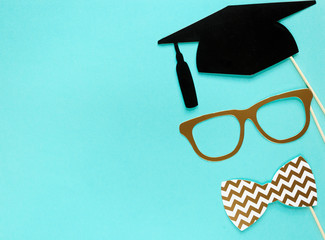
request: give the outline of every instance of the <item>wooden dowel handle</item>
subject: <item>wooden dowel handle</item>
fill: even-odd
[[[310,105],[310,111],[315,122],[319,132],[324,142],[325,142],[325,136],[323,132],[317,119],[312,107]]]
[[[324,240],[325,240],[325,234],[319,221],[317,217],[315,211],[314,213],[313,207],[309,206],[309,208],[312,214],[319,229]]]
[[[320,100],[312,88],[310,84],[307,80],[303,73],[296,62],[292,56],[290,56],[290,59],[293,64],[301,77],[307,86],[311,91],[312,92],[315,99],[321,109],[324,114],[325,114],[325,109]]]

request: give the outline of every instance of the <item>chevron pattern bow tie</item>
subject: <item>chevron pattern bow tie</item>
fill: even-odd
[[[309,165],[302,157],[297,157],[286,164],[277,171],[271,182],[264,185],[257,184],[251,181],[241,180],[233,180],[222,182],[221,187],[221,194],[225,210],[230,219],[241,231],[252,225],[254,223],[263,215],[269,203],[279,201],[289,206],[299,207],[316,206],[317,204],[317,193],[315,180]]]

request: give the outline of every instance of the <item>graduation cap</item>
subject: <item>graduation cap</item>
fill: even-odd
[[[281,19],[315,4],[317,1],[301,1],[299,2],[287,2],[241,5],[231,5],[195,23],[172,34],[158,41],[158,44],[168,44],[173,43],[176,51],[177,64],[176,68],[180,86],[186,107],[190,108],[197,106],[197,99],[193,80],[188,66],[184,60],[182,55],[178,47],[178,43],[183,42],[199,42],[198,46],[196,60],[198,72],[243,75],[252,75],[281,61],[297,53],[298,49],[296,42],[288,29],[278,22]]]

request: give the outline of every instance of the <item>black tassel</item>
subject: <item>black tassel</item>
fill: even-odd
[[[180,51],[177,43],[174,43],[176,54],[177,64],[176,69],[178,77],[179,83],[184,101],[186,107],[188,108],[192,108],[197,106],[198,105],[196,93],[194,84],[192,76],[189,68],[187,63],[185,62],[182,54]]]

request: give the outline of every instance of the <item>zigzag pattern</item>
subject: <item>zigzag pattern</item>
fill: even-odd
[[[250,181],[242,180],[232,180],[221,183],[221,193],[224,206],[227,214],[236,227],[243,230],[255,223],[264,213],[269,203],[279,201],[289,206],[300,207],[313,206],[317,205],[317,193],[315,180],[309,165],[302,157],[297,157],[286,164],[281,168],[277,172],[270,183],[263,185]]]

